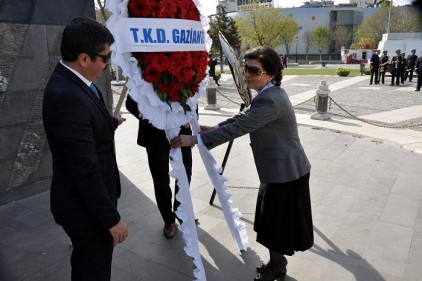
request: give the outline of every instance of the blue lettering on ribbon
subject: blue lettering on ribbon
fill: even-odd
[[[198,33],[195,29],[193,32],[193,37],[192,35],[193,38],[192,43],[197,44],[198,44]]]
[[[172,34],[174,44],[175,43],[180,43],[179,36],[179,30],[177,29],[173,29]]]
[[[172,32],[173,43],[180,44],[204,44],[205,42],[204,33],[205,32],[197,30],[193,30],[192,27],[189,31],[189,29],[184,30],[184,29],[178,30],[180,29],[173,29]]]
[[[139,41],[138,38],[137,32],[140,30],[137,28],[130,28],[130,31],[132,31],[133,38],[135,43],[137,43]]]
[[[189,30],[187,30],[187,42],[185,43],[190,43],[191,45],[192,41],[192,28]]]
[[[158,29],[156,30],[157,34],[157,42],[160,43],[165,43],[166,41],[166,37],[165,30],[163,29]]]
[[[152,29],[153,28],[143,28],[143,32],[144,42],[147,43],[153,43],[153,40],[151,35]]]
[[[186,43],[186,35],[185,30],[181,30],[180,41],[180,43]]]

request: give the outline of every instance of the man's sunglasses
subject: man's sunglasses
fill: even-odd
[[[254,66],[249,66],[246,64],[245,63],[244,69],[245,73],[248,72],[249,74],[256,75],[260,75],[268,73],[262,69],[259,68]]]
[[[111,52],[106,55],[95,54],[95,56],[100,57],[101,57],[101,58],[103,62],[104,63],[108,63],[110,61],[111,57],[112,52],[111,54]]]

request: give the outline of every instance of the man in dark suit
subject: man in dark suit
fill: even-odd
[[[217,64],[218,64],[216,59],[213,58],[211,54],[209,54],[208,60],[208,64],[209,68],[208,72],[211,77],[213,77],[214,81],[219,85],[218,80],[216,77],[216,72],[215,68]]]
[[[410,54],[407,58],[407,70],[405,78],[406,81],[408,76],[409,78],[409,82],[412,82],[413,77],[413,73],[415,69],[417,58],[418,60],[418,56],[414,53],[416,53],[416,49],[412,49],[414,50],[411,50],[411,56]]]
[[[405,53],[401,53],[402,59],[402,61],[400,71],[400,78],[401,84],[404,84],[406,75],[407,75],[407,61],[405,55]]]
[[[373,84],[374,76],[375,78],[375,84],[377,84],[379,83],[378,78],[379,69],[380,61],[379,55],[380,51],[378,50],[374,50],[370,60],[370,70],[371,74],[370,79],[370,83],[368,84],[372,85]]]
[[[401,74],[400,76],[401,71],[402,61],[401,50],[399,49],[400,50],[396,50],[396,55],[392,58],[390,66],[390,73],[392,74],[391,85],[392,86],[394,86],[394,82],[396,86],[400,86],[400,82]]]
[[[139,119],[139,127],[138,131],[137,144],[146,148],[151,175],[153,179],[154,189],[157,205],[164,222],[163,234],[166,238],[170,239],[175,236],[177,229],[175,221],[176,217],[175,213],[180,203],[175,198],[179,188],[176,182],[174,200],[172,205],[172,191],[170,186],[169,165],[169,158],[170,146],[164,130],[160,130],[149,123],[149,120],[143,118],[138,108],[138,104],[128,94],[126,102],[126,107],[135,117]],[[191,180],[192,168],[192,151],[191,147],[186,147],[181,149],[183,161],[189,184]],[[180,130],[180,134],[191,135],[192,132],[189,124],[184,124]]]
[[[389,53],[385,50],[383,53],[382,57],[380,59],[380,71],[379,75],[378,82],[381,82],[383,85],[385,81],[385,74],[387,70],[389,63],[389,56],[386,54]]]
[[[61,44],[62,59],[57,65],[45,89],[43,107],[43,123],[53,159],[53,176],[50,195],[52,213],[56,222],[61,225],[70,238],[73,248],[71,259],[73,281],[86,280],[110,280],[113,249],[115,245],[124,241],[128,235],[127,226],[121,219],[117,207],[117,201],[121,191],[119,175],[114,149],[114,130],[126,119],[111,117],[106,108],[101,93],[92,83],[110,63],[110,46],[114,41],[113,36],[104,26],[88,18],[77,18],[64,28]]]
[[[420,90],[422,86],[422,56],[419,56],[419,57],[416,62],[415,70],[417,74],[417,83],[415,92],[416,91],[420,91]]]

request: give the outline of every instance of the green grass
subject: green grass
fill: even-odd
[[[300,69],[288,68],[283,70],[283,75],[332,75],[337,76],[337,72],[336,74],[337,69],[324,68],[318,69]],[[351,71],[348,77],[359,76],[361,75],[359,69],[351,69]]]

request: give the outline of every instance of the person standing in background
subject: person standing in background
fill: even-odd
[[[391,82],[391,86],[395,86],[393,85],[399,86],[400,84],[400,73],[402,61],[401,50],[399,49],[400,50],[396,50],[396,55],[392,58],[390,66],[390,72],[392,75]]]
[[[172,205],[172,190],[170,186],[169,165],[169,158],[170,146],[164,130],[160,130],[149,123],[149,120],[144,119],[138,108],[138,104],[128,94],[126,101],[126,107],[130,113],[136,117],[139,121],[137,144],[146,148],[149,167],[153,181],[154,187],[154,191],[157,205],[164,222],[163,235],[168,239],[173,238],[177,231],[175,212],[180,204],[176,199],[176,195],[179,189],[177,182],[175,185],[174,200]],[[182,158],[189,184],[191,180],[192,170],[192,151],[191,147],[182,148]],[[192,132],[189,124],[186,124],[181,127],[180,133],[190,135]]]
[[[368,84],[372,85],[373,83],[374,77],[375,79],[375,84],[378,84],[379,82],[378,77],[380,61],[379,55],[380,51],[378,50],[373,50],[373,53],[370,59],[370,70],[371,74],[370,79],[370,83]]]
[[[100,91],[92,82],[100,76],[110,63],[111,53],[110,46],[115,40],[106,27],[91,19],[83,17],[72,20],[64,29],[60,48],[62,59],[57,65],[45,87],[43,106],[43,124],[52,156],[53,166],[53,175],[50,194],[51,211],[57,224],[61,225],[71,240],[73,248],[71,259],[71,281],[82,281],[91,280],[106,281],[110,280],[113,249],[115,245],[124,241],[128,235],[128,230],[117,209],[117,200],[120,196],[121,186],[114,148],[114,135],[116,128],[127,119],[120,117],[114,118],[109,114]]]
[[[383,50],[383,54],[380,60],[380,69],[378,81],[382,83],[383,85],[385,82],[385,74],[389,66],[389,56],[386,54],[389,53],[385,50],[384,52]]]
[[[418,57],[415,53],[416,53],[416,49],[412,49],[414,50],[411,50],[411,56],[410,54],[407,58],[407,68],[408,72],[406,72],[405,81],[409,76],[409,82],[412,82],[413,77],[413,73],[415,69],[416,64]]]
[[[420,90],[422,86],[422,56],[419,56],[419,57],[416,62],[415,69],[415,70],[417,74],[417,83],[415,92],[416,91],[420,91]]]
[[[401,84],[404,84],[405,78],[407,74],[407,61],[405,55],[405,53],[401,53],[402,61],[400,71],[400,78]]]
[[[284,68],[287,68],[287,61],[288,59],[286,55],[284,53],[282,56],[282,64]]]
[[[216,79],[215,70],[216,72],[215,68],[217,64],[217,60],[213,58],[211,54],[209,54],[208,62],[209,70],[208,72],[211,77],[213,77],[214,80],[217,84],[219,87],[218,79]]]

